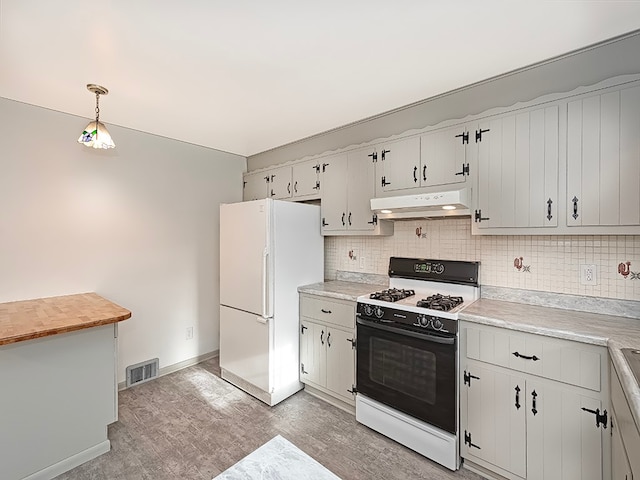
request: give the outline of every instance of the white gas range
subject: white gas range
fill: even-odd
[[[391,257],[389,268],[390,281],[389,289],[357,298],[357,378],[356,417],[358,421],[453,470],[459,468],[458,411],[458,317],[460,312],[480,296],[478,283],[479,263],[438,260]]]

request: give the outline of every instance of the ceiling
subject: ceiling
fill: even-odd
[[[88,118],[94,116],[94,98],[84,86],[95,82],[110,89],[109,95],[101,98],[101,121],[242,155],[248,156],[546,59],[640,28],[640,0],[537,0],[439,0],[326,0],[313,2],[300,0],[245,1],[195,0],[184,1],[116,0],[92,4],[75,0],[0,0],[0,96]]]

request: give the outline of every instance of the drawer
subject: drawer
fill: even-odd
[[[606,371],[607,352],[606,347],[587,344],[495,327],[474,324],[469,322],[461,322],[465,338],[463,348],[467,349],[463,353],[466,357],[518,371],[600,392],[602,385],[602,373]]]
[[[352,302],[316,296],[300,295],[300,316],[320,321],[327,324],[332,324],[347,328],[354,328],[355,324],[355,302]]]
[[[637,452],[640,452],[640,434],[639,427],[636,425],[625,396],[618,376],[612,364],[610,368],[611,390],[611,402],[617,421],[617,425],[613,427],[618,428],[626,451],[634,478],[640,475],[640,457]]]

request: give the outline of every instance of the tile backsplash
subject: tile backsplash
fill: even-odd
[[[390,256],[480,261],[480,281],[482,285],[631,300],[640,300],[640,236],[549,236],[471,236],[471,223],[467,217],[395,221],[395,234],[390,237],[325,237],[325,278],[335,279],[337,270],[379,274],[386,275]],[[581,285],[581,265],[595,265],[595,285]]]

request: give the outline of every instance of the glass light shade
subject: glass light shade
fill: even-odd
[[[88,147],[108,149],[109,148],[115,148],[115,144],[112,139],[105,125],[100,122],[92,121],[85,128],[78,140],[78,142]]]

